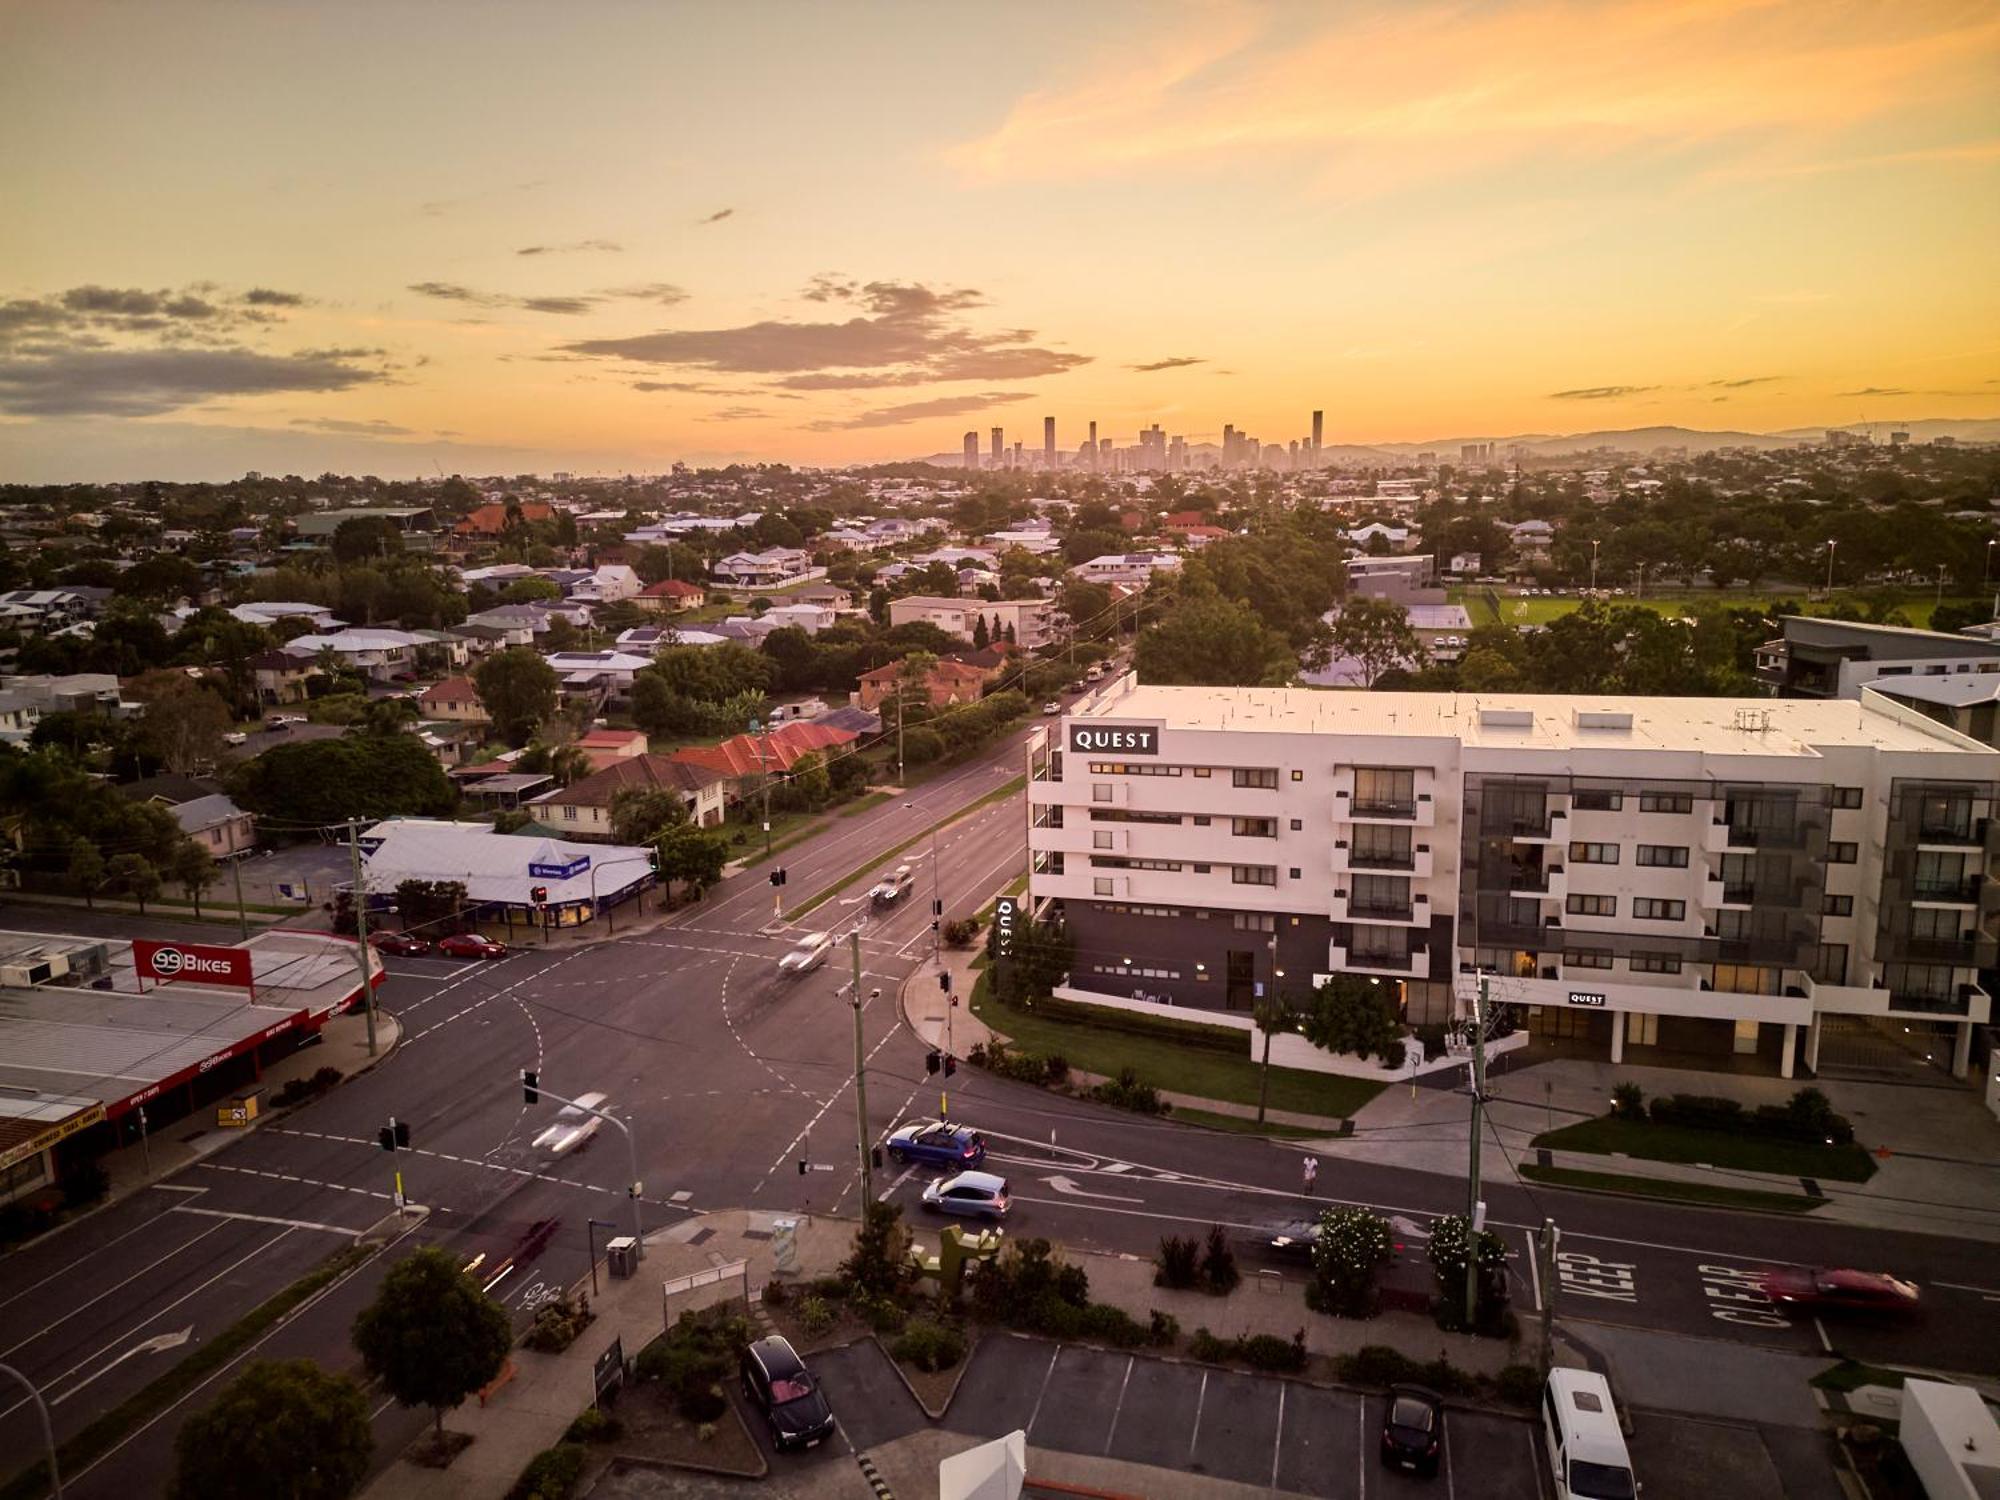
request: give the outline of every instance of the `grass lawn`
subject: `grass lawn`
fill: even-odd
[[[1567,1126],[1534,1138],[1534,1147],[1604,1154],[1618,1153],[1657,1161],[1706,1164],[1715,1167],[1850,1182],[1865,1182],[1875,1173],[1876,1163],[1867,1151],[1858,1145],[1828,1146],[1733,1132],[1617,1120],[1607,1116]]]
[[[1583,601],[1580,595],[1524,597],[1497,591],[1500,612],[1496,615],[1481,587],[1452,589],[1450,599],[1465,606],[1474,627],[1497,625],[1544,625],[1579,608]],[[1804,604],[1807,588],[1749,591],[1729,590],[1662,591],[1637,600],[1628,592],[1607,601],[1614,606],[1637,603],[1666,616],[1685,616],[1712,607],[1768,609],[1778,599],[1796,599]],[[1918,591],[1902,596],[1898,605],[1914,627],[1927,628],[1938,601],[1935,593]],[[1980,603],[1980,599],[1948,595],[1943,602],[1950,604]]]
[[[1827,1202],[1826,1198],[1715,1186],[1617,1174],[1523,1165],[1518,1171],[1524,1179],[1540,1185],[1645,1197],[1716,1207],[1792,1213],[1808,1212]]]
[[[781,853],[787,848],[815,835],[831,823],[822,814],[803,812],[774,812],[771,820],[770,855]],[[725,833],[730,839],[729,857],[749,867],[767,858],[761,814],[745,824],[725,824]],[[745,841],[739,845],[733,841],[738,831],[746,834]]]
[[[1124,1066],[1134,1068],[1142,1081],[1164,1091],[1254,1106],[1258,1101],[1260,1068],[1247,1051],[1236,1057],[1166,1035],[1157,1037],[1040,1016],[1003,1004],[987,993],[984,973],[972,1001],[973,1012],[1020,1047],[1041,1054],[1062,1056],[1073,1068],[1114,1078]],[[1268,1107],[1327,1118],[1350,1118],[1392,1079],[1381,1082],[1275,1067],[1270,1069]]]
[[[1294,1140],[1323,1139],[1328,1135],[1327,1130],[1270,1122],[1260,1125],[1253,1118],[1199,1109],[1176,1107],[1169,1118],[1175,1121],[1236,1133]]]
[[[838,816],[842,818],[851,818],[867,811],[893,798],[894,794],[886,791],[875,791],[864,795],[851,804],[841,809]]]

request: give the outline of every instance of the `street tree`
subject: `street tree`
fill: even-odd
[[[172,772],[185,775],[214,763],[223,747],[223,737],[234,720],[228,705],[220,695],[178,669],[161,669],[144,674],[131,685],[134,697],[145,705],[140,727],[148,744]]]
[[[202,893],[220,879],[220,871],[211,855],[191,838],[184,838],[174,849],[162,875],[180,886],[192,906],[196,919],[201,917]]]
[[[1403,1032],[1394,1006],[1381,985],[1362,975],[1335,974],[1314,991],[1311,1007],[1304,1013],[1302,1029],[1308,1040],[1321,1049],[1338,1054],[1350,1054],[1363,1059],[1376,1055],[1386,1056]]]
[[[1142,680],[1153,683],[1231,686],[1272,686],[1290,681],[1298,666],[1298,657],[1285,637],[1267,627],[1249,606],[1205,589],[1185,592],[1157,623],[1147,626],[1139,635],[1133,659]]]
[[[719,881],[729,853],[728,845],[721,833],[684,821],[659,830],[650,842],[657,854],[659,877],[668,883],[679,881],[699,891]]]
[[[143,916],[148,902],[158,898],[163,883],[158,867],[143,855],[129,852],[116,855],[110,860],[106,870],[106,882],[112,889],[123,892],[136,901]]]
[[[560,685],[557,674],[539,654],[527,647],[514,647],[489,656],[475,671],[474,679],[480,700],[500,736],[511,746],[524,745],[537,728],[555,713]]]
[[[1360,667],[1364,686],[1371,687],[1384,672],[1397,667],[1421,667],[1427,658],[1423,644],[1410,624],[1408,614],[1402,605],[1390,600],[1357,595],[1346,600],[1337,613],[1330,629],[1333,653],[1354,660]]]
[[[687,810],[680,796],[674,792],[661,789],[624,788],[614,794],[609,808],[611,836],[614,842],[626,845],[648,844],[663,829],[688,822]]]
[[[275,1495],[297,1500],[342,1500],[356,1492],[367,1473],[374,1446],[366,1397],[353,1379],[325,1371],[310,1359],[254,1362],[231,1381],[214,1403],[186,1419],[175,1439],[174,1469],[166,1491],[169,1500],[266,1500]]]
[[[458,1259],[440,1247],[426,1247],[404,1258],[387,1273],[374,1301],[356,1316],[351,1335],[368,1371],[402,1406],[431,1408],[436,1436],[442,1439],[444,1414],[500,1375],[513,1339],[507,1311],[462,1270]]]
[[[87,908],[94,909],[94,896],[106,884],[107,874],[106,862],[96,846],[87,839],[79,837],[70,843],[67,873],[70,885],[85,897]]]
[[[396,909],[404,931],[428,930],[435,935],[456,930],[467,900],[467,888],[463,882],[411,878],[399,882],[395,889]]]

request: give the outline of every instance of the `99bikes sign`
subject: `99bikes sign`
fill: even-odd
[[[139,977],[157,982],[183,981],[250,988],[253,983],[251,954],[245,949],[185,943],[134,940],[133,947]]]

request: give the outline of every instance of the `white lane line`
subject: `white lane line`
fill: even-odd
[[[1821,1343],[1824,1352],[1830,1355],[1834,1353],[1834,1348],[1820,1319],[1816,1315],[1811,1321]]]
[[[1103,1451],[1106,1456],[1110,1455],[1133,1367],[1136,1362],[1136,1356],[1128,1356],[1128,1364],[1120,1383],[1120,1387],[1111,1422],[1108,1429]],[[1281,1397],[1281,1419],[1282,1417],[1282,1395]]]
[[[1980,1295],[1989,1301],[2000,1300],[2000,1289],[1939,1281],[1933,1281],[1932,1285],[1945,1288],[1970,1292]]]
[[[1441,1416],[1440,1423],[1440,1434],[1441,1460],[1447,1486],[1447,1500],[1455,1500],[1455,1484],[1452,1472],[1448,1426],[1448,1422]]]
[[[0,1307],[5,1307],[56,1279],[71,1274],[90,1256],[101,1252],[143,1231],[157,1227],[159,1215],[146,1220],[128,1231],[104,1242],[85,1254],[68,1260],[61,1268],[40,1279],[25,1286],[0,1301]],[[206,1189],[179,1187],[170,1187],[170,1191],[199,1194]],[[154,1184],[155,1188],[168,1185]]]
[[[1356,1497],[1366,1497],[1366,1454],[1367,1450],[1366,1433],[1366,1402],[1364,1398],[1357,1401],[1357,1482]]]
[[[1539,1278],[1537,1247],[1533,1239],[1523,1230],[1524,1238],[1527,1242],[1527,1259],[1530,1269],[1534,1295],[1534,1306],[1539,1313],[1543,1307],[1543,1294]]]
[[[1188,1450],[1188,1462],[1192,1463],[1198,1440],[1202,1412],[1205,1401],[1206,1388],[1210,1373],[1204,1368],[1198,1393],[1197,1405],[1191,1428]]]
[[[148,1186],[153,1190],[158,1191],[179,1193],[199,1196],[209,1191],[207,1188],[164,1183],[153,1183]],[[107,1245],[117,1243],[114,1239],[106,1243]]]
[[[62,1325],[66,1321],[152,1273],[159,1267],[223,1227],[220,1223],[192,1236],[186,1241],[95,1296],[68,1308],[58,1317],[8,1348],[0,1351],[0,1357],[9,1356]]]
[[[1029,1420],[1022,1430],[1026,1433],[1032,1432],[1035,1421],[1038,1416],[1047,1388],[1063,1346],[1059,1343],[1053,1352],[1037,1394],[1036,1400]]]
[[[184,1205],[176,1205],[170,1212],[190,1214],[237,1221],[328,1232],[352,1239],[360,1234],[360,1230],[327,1223],[269,1216]]]
[[[1276,1491],[1282,1452],[1286,1398],[1290,1382],[1281,1380],[1279,1384],[1279,1399],[1276,1432],[1274,1438],[1271,1472],[1269,1487]]]

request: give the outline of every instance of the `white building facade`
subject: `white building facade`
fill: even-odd
[[[1127,676],[1030,740],[1031,898],[1058,908],[1076,945],[1073,989],[1242,1011],[1272,989],[1302,999],[1318,974],[1361,973],[1395,986],[1411,1024],[1461,1017],[1482,978],[1494,1000],[1522,1006],[1534,1032],[1619,1061],[1666,1053],[1758,1056],[1783,1077],[1818,1065],[1826,1036],[1858,1051],[1892,1030],[1915,1038],[1956,1074],[1966,1068],[1972,1029],[1991,1015],[1978,970],[1993,965],[2000,887],[1987,875],[2000,842],[2000,753],[1873,694],[1860,703],[1380,693],[1144,686]]]

